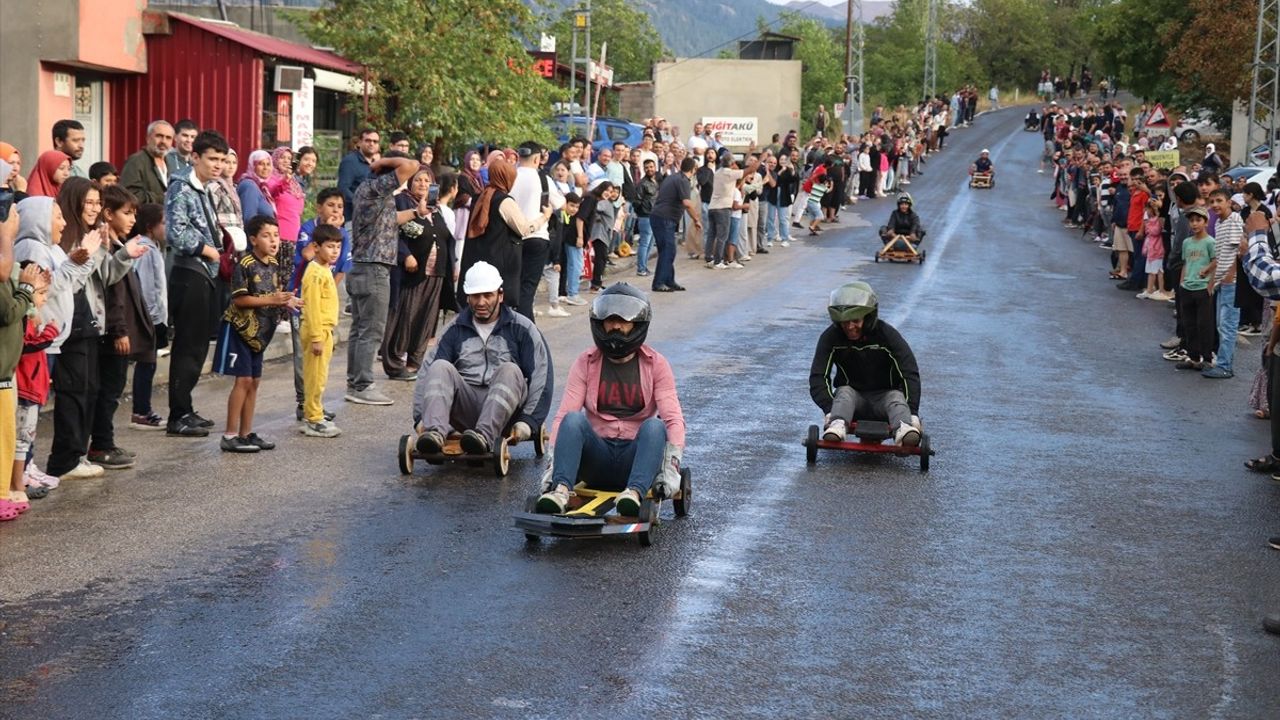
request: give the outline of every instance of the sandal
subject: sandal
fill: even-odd
[[[0,499],[0,521],[8,521],[17,519],[20,513],[12,503],[6,499]]]
[[[1269,455],[1264,457],[1252,459],[1245,462],[1245,466],[1252,471],[1263,473],[1267,473],[1280,474],[1280,461],[1273,456]]]
[[[1270,416],[1268,411],[1264,410],[1255,410],[1254,415],[1257,419],[1264,420],[1268,420]]]

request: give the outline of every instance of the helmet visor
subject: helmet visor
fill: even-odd
[[[829,314],[834,322],[838,323],[862,319],[872,312],[875,308],[871,307],[854,305],[838,305],[828,307]]]
[[[651,317],[651,311],[649,303],[642,299],[630,295],[620,294],[601,294],[592,303],[590,317],[595,320],[605,320],[611,318],[616,318],[628,322],[642,322],[649,321]]]

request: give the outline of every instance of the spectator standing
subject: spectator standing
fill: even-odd
[[[173,147],[165,156],[165,162],[168,169],[168,173],[171,178],[184,175],[189,172],[193,162],[193,144],[200,131],[198,126],[192,119],[182,119],[174,127],[174,138]]]
[[[1214,238],[1206,232],[1208,224],[1208,212],[1204,207],[1194,206],[1185,211],[1192,235],[1184,241],[1182,251],[1183,265],[1181,283],[1183,289],[1182,302],[1179,311],[1186,334],[1187,358],[1176,365],[1178,369],[1207,370],[1210,366],[1209,362],[1212,351],[1214,330],[1214,308],[1212,294],[1214,251]]]
[[[65,154],[57,150],[43,152],[38,158],[27,181],[27,192],[29,196],[38,196],[57,197],[63,184],[71,175],[71,161]]]
[[[276,210],[268,183],[273,171],[271,155],[264,150],[254,150],[249,156],[246,168],[236,186],[244,219],[246,223],[256,217],[262,215],[272,219],[276,219]]]
[[[1214,301],[1218,339],[1217,355],[1213,366],[1201,372],[1204,377],[1212,379],[1223,379],[1233,377],[1233,360],[1238,330],[1240,312],[1235,303],[1237,259],[1244,237],[1243,222],[1238,213],[1233,210],[1229,191],[1219,188],[1210,195],[1210,208],[1218,217],[1214,238],[1213,282],[1211,291]]]
[[[77,166],[76,162],[82,158],[85,149],[86,137],[84,127],[79,121],[68,119],[57,120],[52,129],[52,141],[54,150],[61,152],[70,158],[70,174],[74,177],[88,178],[85,172]]]
[[[132,389],[132,409],[130,427],[139,430],[164,430],[164,419],[154,412],[152,403],[153,381],[157,365],[155,351],[168,346],[168,284],[164,259],[165,243],[164,208],[156,204],[144,204],[139,207],[132,234],[148,251],[135,260],[133,271],[136,276],[144,308],[154,330],[154,350],[147,356],[140,356],[136,349]]]
[[[688,216],[687,223],[700,231],[703,226],[701,218],[699,197],[693,193],[693,179],[698,170],[694,158],[686,157],[681,164],[679,173],[668,175],[659,187],[650,216],[658,256],[651,290],[658,292],[683,291],[685,288],[676,282],[674,263],[676,252],[675,229],[683,214]]]
[[[342,432],[323,409],[323,396],[334,346],[334,332],[338,323],[339,301],[333,266],[340,256],[344,238],[340,223],[322,225],[316,228],[312,236],[312,261],[307,264],[301,280],[302,300],[306,311],[299,333],[307,344],[303,366],[304,385],[303,422],[302,431],[306,436],[328,438],[335,437]]]
[[[483,261],[495,266],[503,277],[503,288],[512,288],[514,292],[504,293],[503,303],[514,311],[518,309],[522,276],[520,243],[522,238],[545,226],[552,213],[548,204],[538,214],[526,216],[510,193],[516,179],[516,169],[502,157],[490,157],[488,184],[474,203],[461,262],[461,274],[464,278],[471,265]]]
[[[121,170],[120,183],[133,194],[141,204],[163,204],[165,200],[165,193],[169,180],[169,172],[166,157],[174,141],[174,128],[165,120],[157,120],[149,124],[146,131],[147,139],[144,147],[129,157]]]
[[[553,206],[549,179],[538,170],[543,148],[535,142],[526,142],[517,149],[518,163],[515,180],[511,187],[511,197],[525,218],[534,218]],[[517,300],[517,311],[534,321],[534,307],[536,291],[546,266],[550,251],[548,223],[544,222],[525,234],[520,243],[520,283],[511,289]],[[551,213],[546,213],[549,222]]]
[[[338,186],[343,195],[347,222],[352,222],[355,207],[354,202],[355,191],[364,181],[370,177],[372,164],[380,153],[380,135],[374,128],[364,128],[359,134],[357,147],[347,154],[340,162],[338,173]]]

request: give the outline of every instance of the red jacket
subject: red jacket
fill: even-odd
[[[47,323],[41,330],[31,318],[26,318],[23,349],[16,371],[18,398],[43,406],[47,401],[51,386],[50,374],[45,350],[59,334],[59,329],[53,322]]]
[[[1146,206],[1150,199],[1150,195],[1144,191],[1136,191],[1131,196],[1127,220],[1127,230],[1132,233],[1141,233],[1143,230],[1143,217]]]

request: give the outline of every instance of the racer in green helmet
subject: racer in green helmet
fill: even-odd
[[[878,317],[878,301],[875,291],[866,282],[849,282],[831,292],[827,309],[833,323],[820,335],[811,366],[810,390],[813,400],[827,415],[824,439],[836,442],[844,440],[850,423],[856,420],[887,420],[898,445],[918,446],[921,434],[919,417],[920,383],[918,365],[910,346],[895,328]]]

